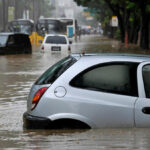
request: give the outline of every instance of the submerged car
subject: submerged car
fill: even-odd
[[[17,54],[28,53],[32,53],[32,48],[29,37],[28,35],[21,33],[0,33],[0,55],[9,54]]]
[[[62,52],[67,52],[71,50],[69,41],[66,35],[61,35],[47,34],[45,37],[41,46],[41,52],[46,52],[44,51],[53,52],[59,52],[64,51]]]
[[[146,56],[121,54],[87,54],[83,55],[77,54],[73,54],[63,59],[48,69],[33,85],[29,94],[27,102],[27,111],[23,114],[25,128],[50,128],[54,129],[65,128],[105,128],[128,127],[150,127],[150,57]]]

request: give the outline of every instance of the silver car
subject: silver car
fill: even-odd
[[[72,54],[57,63],[48,69],[33,85],[29,94],[27,105],[27,112],[23,114],[25,128],[50,128],[54,129],[65,128],[105,128],[128,127],[150,127],[150,57],[137,55],[117,54],[87,54],[83,55],[77,54]]]

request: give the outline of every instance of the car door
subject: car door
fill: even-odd
[[[97,128],[102,127],[134,127],[134,105],[137,99],[137,80],[136,76],[137,64],[132,63],[114,62],[116,63],[105,64],[96,66],[89,68],[78,75],[69,83],[72,87],[69,91],[70,98],[73,102],[78,101],[73,110],[77,111],[72,113],[78,113],[83,116],[89,119],[90,122],[93,122]],[[77,110],[75,108],[78,106]]]
[[[15,36],[14,35],[10,35],[7,42],[7,53],[12,54],[16,54],[17,50],[17,48],[15,42]]]
[[[16,34],[14,37],[15,41],[14,42],[14,48],[16,52],[16,53],[21,54],[19,53],[23,53],[24,49],[23,43],[22,40],[22,36],[20,34]]]
[[[144,62],[139,65],[137,74],[138,78],[138,83],[139,97],[135,104],[135,123],[136,127],[150,127],[150,62]]]

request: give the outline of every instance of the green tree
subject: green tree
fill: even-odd
[[[119,21],[119,27],[121,35],[121,41],[124,42],[125,37],[125,33],[128,32],[129,34],[129,38],[130,42],[134,42],[135,43],[137,42],[138,34],[139,30],[141,30],[141,38],[140,44],[141,48],[146,49],[150,48],[149,47],[149,35],[150,15],[150,0],[136,0],[138,1],[132,0],[91,0],[85,1],[87,0],[73,0],[76,1],[78,5],[95,8],[100,10],[101,11],[106,11],[107,13],[99,14],[100,15],[106,14],[104,16],[104,17],[108,17],[110,14],[106,8],[109,8],[112,12],[112,14],[117,16]]]
[[[149,39],[150,41],[149,37],[149,34],[150,30],[149,32],[150,22],[150,0],[143,0],[145,1],[141,0],[136,0],[138,1],[135,1],[136,6],[139,8],[141,16],[141,37],[140,46],[145,49],[148,49],[149,47]],[[130,0],[132,1],[134,0]]]

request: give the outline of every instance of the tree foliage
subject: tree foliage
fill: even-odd
[[[149,36],[150,16],[150,0],[136,0],[138,1],[132,0],[87,0],[73,0],[79,5],[80,5],[91,8],[96,8],[98,11],[97,15],[101,22],[105,24],[106,27],[106,20],[107,20],[113,16],[111,15],[115,15],[118,17],[119,23],[119,27],[121,35],[121,39],[123,43],[125,38],[125,33],[128,32],[129,34],[129,41],[132,42],[137,43],[138,37],[138,33],[140,30],[141,36],[140,40],[141,38],[140,44],[141,48],[148,49],[149,47]]]

